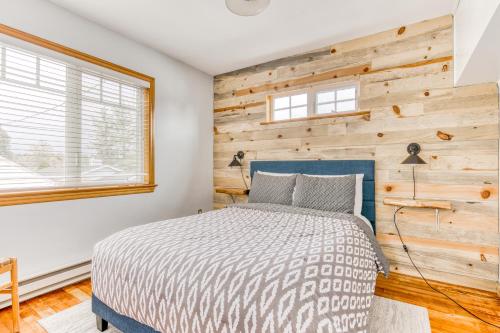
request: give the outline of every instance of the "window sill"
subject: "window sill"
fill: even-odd
[[[70,200],[111,196],[134,194],[147,193],[154,192],[156,185],[144,184],[142,185],[130,185],[110,186],[79,188],[65,188],[44,190],[16,192],[12,193],[0,193],[0,206],[5,206],[25,204]]]
[[[306,121],[313,120],[331,118],[339,118],[346,117],[361,116],[365,119],[368,120],[370,119],[371,111],[358,111],[356,112],[350,112],[331,114],[319,115],[307,117],[290,119],[274,121],[267,121],[259,123],[262,125],[276,124],[294,122]]]

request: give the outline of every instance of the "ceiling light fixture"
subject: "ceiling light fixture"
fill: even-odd
[[[240,16],[253,16],[257,15],[267,8],[270,4],[270,0],[226,0],[226,5],[229,10],[233,13]]]

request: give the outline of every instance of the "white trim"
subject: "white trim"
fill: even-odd
[[[342,82],[342,83],[319,86],[310,89],[313,94],[314,98],[314,111],[313,115],[337,114],[355,112],[359,111],[359,107],[360,87],[359,81],[355,82],[352,81],[348,82]],[[354,100],[355,102],[355,106],[354,110],[328,113],[321,114],[317,113],[317,93],[330,92],[335,91],[335,94],[339,90],[346,88],[352,88],[353,86],[355,89],[355,96]],[[337,97],[334,102],[337,110]],[[353,99],[343,100],[341,101],[349,101]],[[332,104],[330,103],[321,103],[324,104]]]
[[[83,280],[90,278],[91,264],[90,259],[71,266],[70,266],[45,274],[20,281],[19,292],[21,302],[49,292]],[[10,306],[11,303],[9,295],[0,295],[0,309]]]

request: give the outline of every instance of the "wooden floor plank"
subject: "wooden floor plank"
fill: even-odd
[[[376,295],[425,307],[429,310],[429,316],[433,333],[499,333],[500,330],[483,323],[472,317],[443,296],[433,291],[420,279],[396,273],[392,273],[389,278],[379,277],[377,282]],[[21,304],[21,333],[46,333],[37,322],[40,318],[44,318],[89,299],[91,295],[91,287],[90,280],[86,280],[32,299]],[[437,282],[430,282],[438,289],[444,291],[478,315],[499,325],[500,325],[500,298],[494,293],[469,288],[454,286]],[[11,333],[11,319],[10,308],[0,310],[0,333]]]
[[[430,289],[425,282],[421,279],[397,273],[391,273],[390,277],[386,279],[380,275],[377,281],[376,295],[409,303],[428,308],[432,331],[434,333],[485,333],[494,332],[499,333],[500,329],[494,327],[483,323],[472,317],[444,296]],[[495,324],[500,326],[500,298],[494,293],[470,288],[451,285],[434,281],[430,281],[431,285],[435,288],[445,293],[478,316]]]

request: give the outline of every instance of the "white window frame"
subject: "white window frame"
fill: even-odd
[[[329,85],[315,87],[311,89],[312,94],[314,97],[314,107],[313,105],[314,113],[312,114],[320,116],[336,114],[351,113],[359,111],[359,82],[346,82],[348,83]],[[319,93],[330,92],[335,91],[336,97],[334,102],[321,103],[324,104],[330,104],[335,103],[336,109],[337,111],[337,103],[339,102],[337,98],[337,91],[342,90],[347,88],[355,88],[355,99],[354,97],[355,106],[354,110],[342,111],[338,111],[327,113],[323,113],[321,114],[317,113],[318,102],[317,101],[317,96]],[[346,100],[340,100],[343,101],[349,101],[353,99],[348,99]]]
[[[274,113],[275,111],[279,111],[288,110],[289,116],[289,118],[284,120],[297,119],[301,119],[299,118],[292,118],[291,116],[291,112],[293,108],[297,108],[306,106],[307,110],[307,117],[311,116],[310,115],[311,105],[311,101],[310,96],[307,90],[297,90],[299,91],[295,91],[279,94],[273,95],[271,109],[272,107],[272,117],[274,121]],[[298,95],[302,95],[304,94],[308,95],[307,96],[307,104],[300,105],[292,107],[291,102],[291,98]],[[288,97],[289,101],[289,106],[284,108],[275,109],[274,106],[274,100],[280,98],[285,98],[283,97]]]
[[[319,117],[326,117],[345,114],[350,114],[359,112],[359,107],[360,85],[358,81],[355,82],[351,81],[341,83],[317,86],[304,89],[288,91],[267,96],[267,121],[270,122],[293,121]],[[345,111],[317,114],[317,97],[318,93],[336,91],[344,89],[347,88],[355,88],[355,110]],[[300,95],[302,94],[307,94],[307,116],[299,118],[291,118],[291,96]],[[282,98],[287,96],[290,100],[290,106],[286,108],[274,109],[274,100],[278,98]],[[274,115],[275,111],[285,110],[289,109],[289,119],[275,120]],[[335,103],[336,107],[338,102],[337,99],[333,102],[323,104],[328,104]]]

